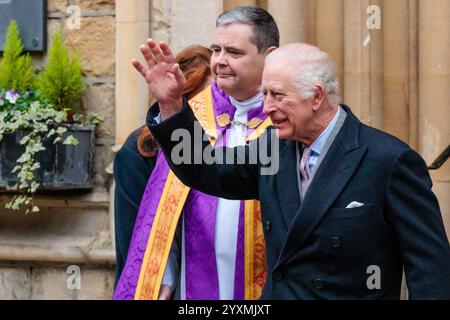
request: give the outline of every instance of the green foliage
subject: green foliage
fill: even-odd
[[[43,96],[59,110],[67,109],[74,110],[79,103],[85,86],[83,78],[81,64],[78,55],[71,55],[65,46],[62,39],[61,30],[58,30],[53,38],[49,53],[48,62],[44,70],[38,77],[37,86]]]
[[[83,124],[84,125],[96,125],[101,123],[104,121],[104,117],[97,113],[93,112],[90,112],[86,114],[88,115],[76,114],[73,117],[74,122]]]
[[[3,138],[4,134],[14,132],[21,129],[26,129],[31,132],[20,141],[20,144],[25,146],[25,151],[17,160],[13,173],[17,172],[19,180],[19,191],[23,193],[14,197],[5,207],[14,210],[18,210],[24,205],[28,207],[26,213],[39,211],[39,208],[33,204],[33,195],[40,185],[35,178],[35,171],[40,168],[40,163],[36,161],[36,154],[45,150],[43,141],[47,139],[53,139],[54,143],[58,143],[64,139],[64,135],[67,131],[65,124],[67,117],[66,111],[60,111],[56,110],[50,105],[43,105],[39,100],[31,103],[27,109],[17,110],[0,111],[0,142]],[[71,134],[65,138],[63,144],[77,145],[79,143]],[[21,100],[18,97],[17,101]]]
[[[56,34],[49,52],[49,59],[44,71],[38,76],[35,89],[33,86],[34,74],[29,56],[21,56],[23,48],[16,22],[12,21],[9,27],[5,47],[4,57],[0,64],[0,143],[5,134],[13,133],[19,130],[27,130],[27,134],[19,143],[24,146],[25,150],[16,161],[16,166],[12,172],[17,174],[19,184],[17,190],[20,194],[16,195],[5,207],[16,211],[26,206],[26,213],[39,211],[38,207],[33,204],[33,196],[40,185],[35,172],[41,167],[35,156],[41,152],[46,152],[44,143],[48,138],[54,143],[60,143],[64,145],[77,145],[78,141],[71,135],[67,134],[68,111],[74,112],[73,108],[80,103],[82,92],[85,86],[82,75],[81,67],[78,56],[71,56],[63,43],[60,29]],[[93,113],[86,114],[73,114],[74,123],[89,124],[98,124],[104,120],[100,115]]]
[[[29,134],[24,137],[19,143],[25,146],[25,150],[17,160],[13,173],[17,173],[19,180],[18,191],[22,193],[14,197],[5,207],[14,210],[19,210],[23,206],[27,207],[26,213],[33,212],[38,212],[39,208],[33,204],[33,195],[41,184],[36,180],[35,171],[40,168],[40,164],[36,159],[36,154],[45,151],[44,142],[47,139],[53,139],[53,143],[61,143],[64,145],[78,145],[77,139],[72,136],[67,134],[67,109],[58,110],[36,91],[35,92],[27,91],[23,93],[8,90],[0,89],[0,142],[2,141],[5,134],[15,132],[19,130],[28,130]],[[76,114],[73,117],[75,123],[84,124],[97,124],[103,121],[102,116],[91,112],[86,115]]]
[[[24,91],[27,89],[33,89],[35,80],[34,71],[29,54],[22,55],[23,47],[18,26],[15,20],[11,20],[8,29],[4,49],[3,58],[0,63],[0,88],[5,88],[12,89],[16,91]]]
[[[4,111],[9,112],[15,110],[24,111],[30,107],[31,103],[38,101],[43,105],[49,105],[49,101],[42,96],[39,91],[32,91],[28,89],[23,92],[16,92],[12,89],[7,90],[0,88],[0,112]]]

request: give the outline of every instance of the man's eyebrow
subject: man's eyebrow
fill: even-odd
[[[225,50],[230,51],[243,52],[243,50],[239,48],[232,46],[225,46]]]
[[[262,93],[267,92],[273,94],[277,94],[286,95],[286,94],[282,89],[282,88],[277,86],[269,89],[268,88],[261,85],[258,89],[258,91]]]
[[[238,48],[233,46],[226,46],[223,48],[227,51],[242,52],[244,52],[244,50]],[[210,45],[210,49],[222,48],[221,47],[221,46],[217,44],[214,44],[214,43]]]

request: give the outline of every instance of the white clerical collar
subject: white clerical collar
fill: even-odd
[[[249,111],[258,107],[261,106],[262,103],[264,99],[264,95],[260,92],[258,90],[258,93],[254,96],[248,99],[243,101],[239,101],[230,96],[230,101],[236,108],[236,112],[234,118],[236,120],[241,117],[245,116],[244,121],[247,121],[246,116]]]

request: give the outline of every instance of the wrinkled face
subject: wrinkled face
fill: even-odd
[[[211,46],[213,53],[211,59],[211,68],[213,76],[219,87],[229,95],[238,100],[244,100],[253,97],[257,92],[261,83],[262,72],[264,65],[265,53],[259,54],[256,45],[250,41],[253,33],[252,27],[246,24],[234,23],[225,26],[221,26],[216,29],[214,42]]]
[[[313,104],[314,98],[302,98],[297,88],[292,81],[292,74],[290,65],[279,62],[269,62],[266,66],[263,72],[261,90],[265,96],[264,105],[264,113],[269,115],[275,128],[278,129],[278,135],[280,139],[286,139],[299,141],[305,143],[308,137],[308,129],[313,121]]]

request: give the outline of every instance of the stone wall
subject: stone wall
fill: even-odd
[[[110,190],[112,179],[110,174],[106,170],[113,160],[113,153],[111,149],[115,143],[115,91],[116,27],[115,0],[48,0],[47,26],[48,32],[48,49],[57,28],[61,28],[65,44],[71,51],[79,53],[87,86],[82,101],[86,112],[92,111],[101,114],[106,120],[96,128],[96,145],[94,163],[94,189],[90,192],[53,193],[37,196],[36,200],[42,212],[31,215],[8,211],[3,207],[10,196],[0,193],[0,299],[111,299],[114,282],[114,268],[115,260],[111,200]],[[72,273],[67,268],[73,265],[80,269],[80,287],[70,287]],[[47,57],[47,52],[43,55],[33,54],[33,64],[39,71],[44,67]],[[77,6],[81,13],[79,29],[73,23],[73,11],[68,11],[69,6]]]
[[[0,286],[0,300],[95,300],[102,300],[109,297],[105,296],[105,292],[112,292],[114,286],[113,277],[114,271],[105,272],[105,268],[111,269],[109,266],[97,268],[81,265],[82,270],[80,288],[75,290],[68,289],[67,283],[68,277],[66,265],[46,264],[28,264],[7,263],[0,266],[0,279],[2,279]]]

